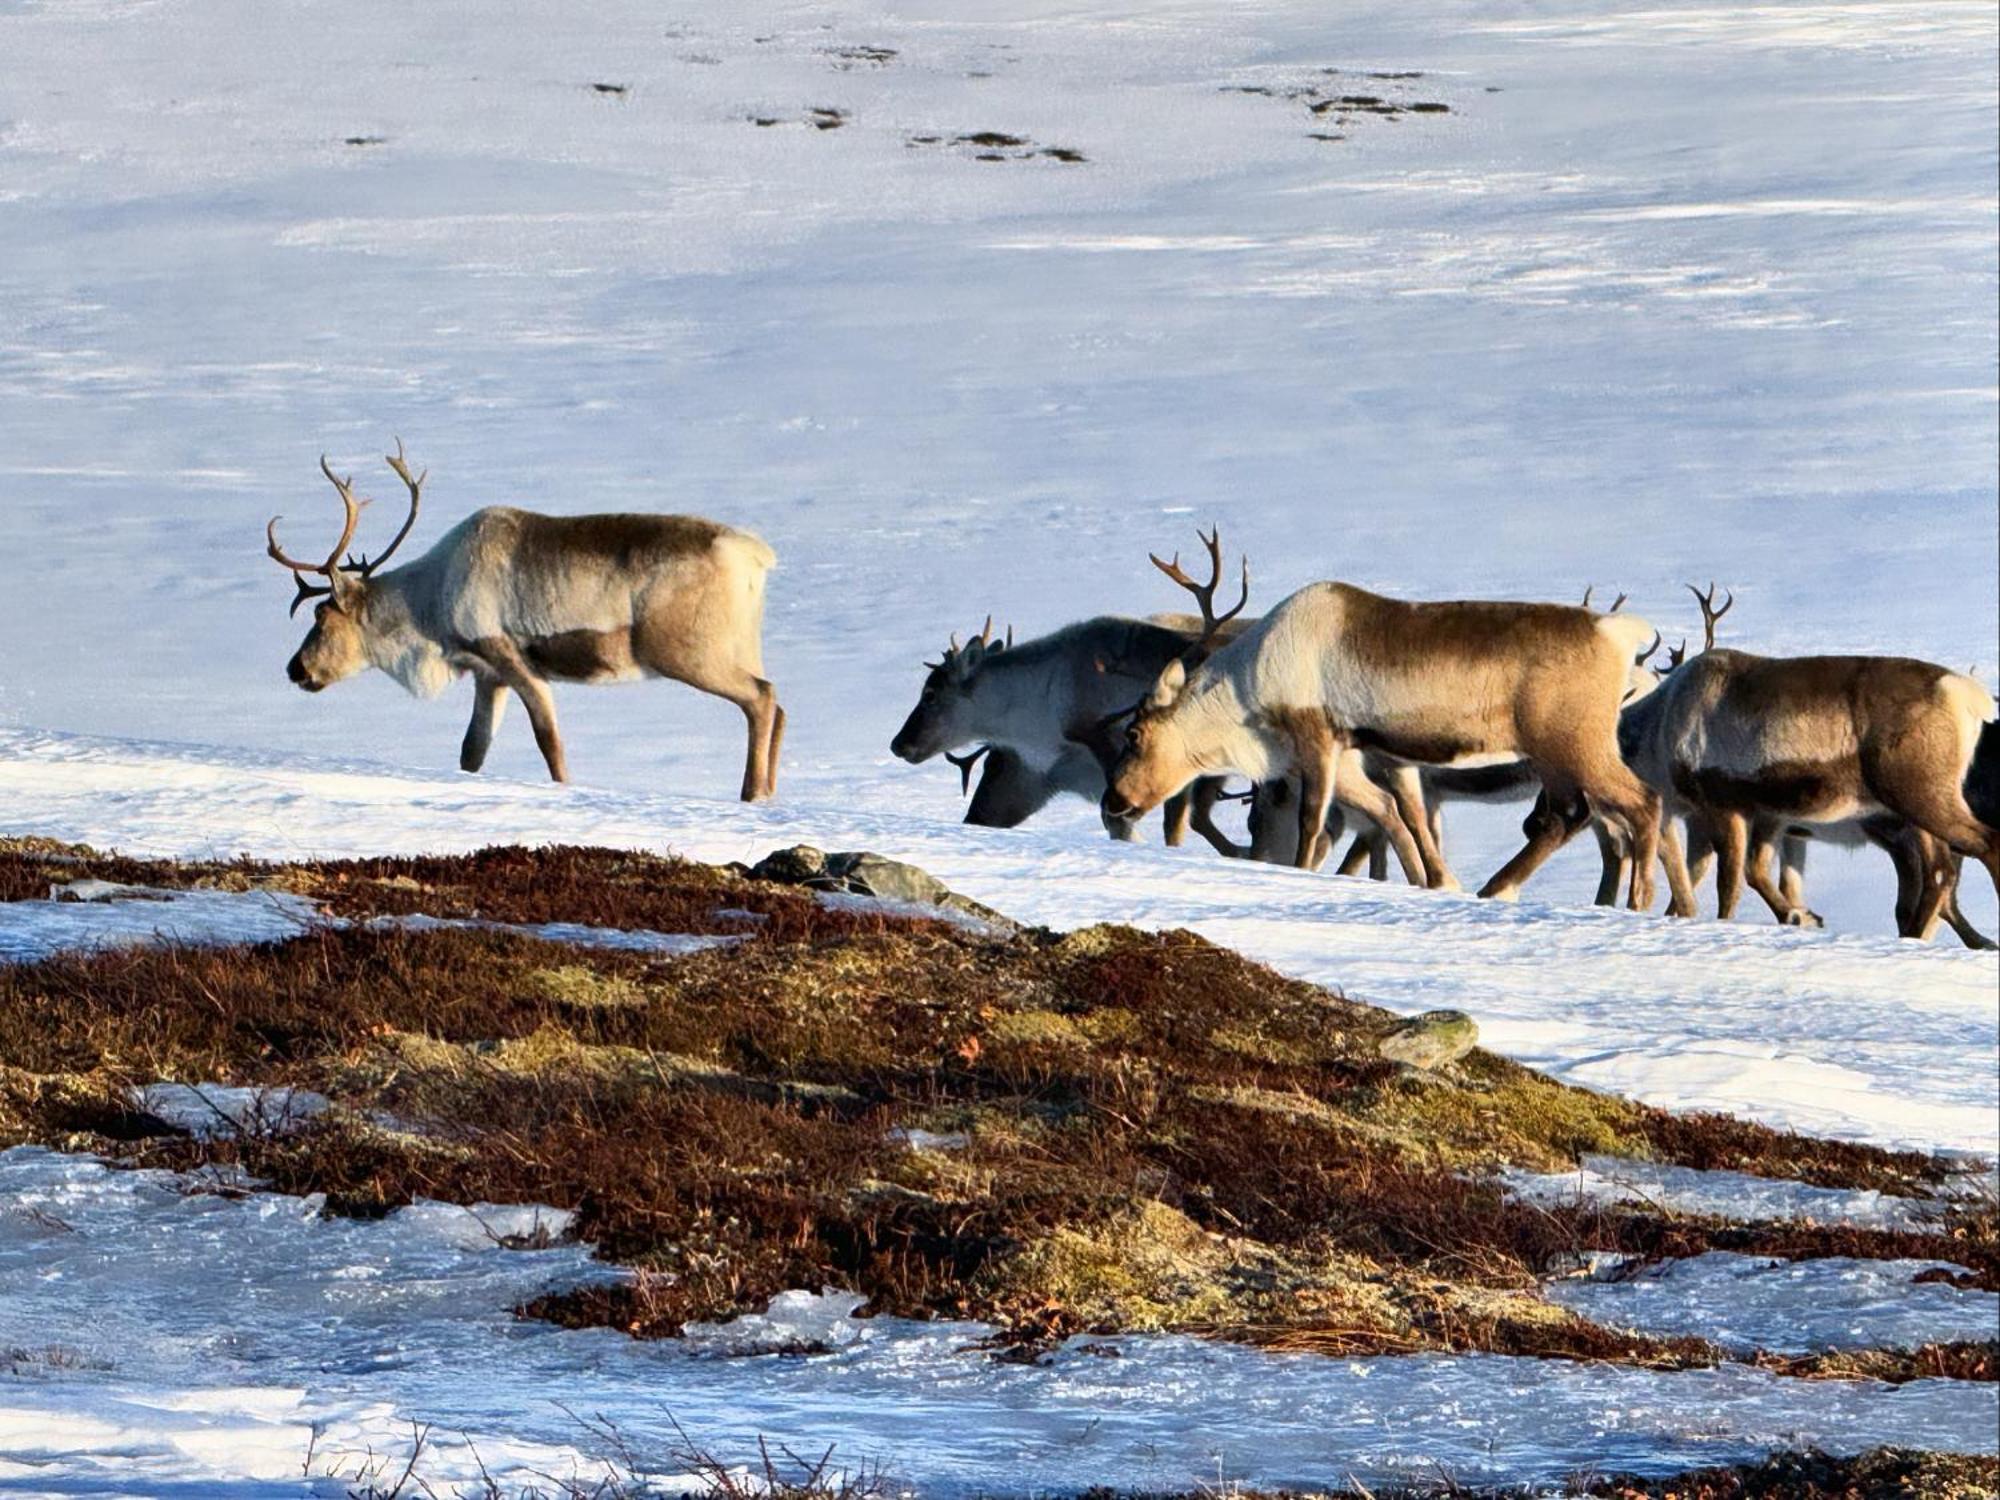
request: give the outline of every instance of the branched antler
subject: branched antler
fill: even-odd
[[[1720,608],[1714,607],[1714,597],[1717,585],[1712,581],[1705,595],[1691,583],[1686,585],[1697,601],[1702,613],[1704,624],[1704,650],[1712,650],[1715,645],[1715,625],[1733,604],[1733,591],[1728,592],[1724,602]]]
[[[1235,606],[1219,617],[1215,612],[1215,596],[1222,577],[1223,563],[1218,526],[1207,534],[1197,533],[1209,554],[1211,562],[1211,578],[1206,584],[1199,584],[1180,567],[1178,550],[1171,562],[1160,559],[1157,555],[1149,554],[1150,561],[1162,572],[1193,595],[1200,609],[1204,627],[1203,637],[1189,654],[1198,659],[1212,643],[1223,625],[1241,613],[1247,603],[1249,567],[1247,554],[1242,562],[1241,596]]]
[[[302,562],[288,555],[281,547],[274,529],[283,516],[274,516],[267,525],[267,552],[274,560],[293,571],[298,591],[290,608],[293,614],[305,600],[334,594],[336,571],[354,573],[364,582],[393,555],[412,530],[420,508],[422,485],[428,472],[411,478],[401,441],[397,440],[397,453],[386,460],[403,481],[410,492],[410,510],[399,532],[386,550],[376,558],[341,561],[353,539],[359,523],[361,508],[371,502],[354,496],[352,476],[336,476],[323,453],[320,468],[339,494],[345,512],[341,537],[323,563]],[[327,578],[329,583],[322,585],[307,584],[304,576],[310,572]]]
[[[1605,613],[1617,614],[1627,600],[1629,596],[1624,592],[1620,592]],[[1594,584],[1587,586],[1580,603],[1583,608],[1590,609],[1594,588]]]

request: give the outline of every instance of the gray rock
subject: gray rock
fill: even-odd
[[[753,878],[803,886],[828,893],[865,898],[904,908],[940,908],[989,926],[1011,930],[1017,925],[997,912],[956,893],[921,868],[867,851],[825,852],[806,844],[773,852],[748,870]]]
[[[1444,1009],[1423,1013],[1405,1021],[1380,1041],[1378,1052],[1386,1059],[1420,1069],[1433,1070],[1460,1059],[1478,1044],[1478,1029],[1473,1019],[1463,1011]]]

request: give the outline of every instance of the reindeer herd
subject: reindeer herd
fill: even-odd
[[[1995,946],[1966,921],[1955,897],[1963,858],[1977,858],[2000,889],[2000,730],[1993,696],[1972,677],[1908,657],[1763,657],[1715,646],[1715,624],[1735,601],[1693,589],[1704,618],[1704,649],[1660,654],[1659,632],[1621,607],[1487,601],[1404,602],[1335,581],[1308,585],[1250,619],[1248,559],[1234,606],[1215,608],[1225,569],[1219,533],[1209,533],[1207,582],[1154,555],[1152,563],[1194,598],[1199,615],[1095,616],[1021,644],[985,628],[935,661],[891,751],[913,765],[943,754],[960,771],[973,825],[1015,827],[1062,794],[1092,798],[1111,837],[1129,841],[1156,808],[1172,845],[1192,829],[1222,855],[1319,869],[1350,826],[1355,838],[1337,869],[1385,878],[1390,856],[1413,885],[1459,889],[1443,850],[1442,808],[1453,801],[1528,801],[1523,846],[1479,891],[1510,900],[1549,857],[1587,827],[1595,830],[1603,867],[1598,903],[1651,908],[1656,861],[1667,875],[1669,915],[1695,916],[1697,887],[1714,864],[1718,916],[1732,917],[1746,881],[1785,925],[1821,926],[1802,894],[1808,842],[1872,843],[1891,856],[1899,933],[1925,941],[1946,921],[1969,947]],[[287,667],[291,681],[312,692],[374,666],[426,698],[469,673],[476,691],[460,767],[479,770],[510,695],[520,697],[552,778],[568,779],[549,683],[669,677],[737,704],[748,724],[742,798],[773,795],[785,717],[761,663],[764,581],[775,554],[754,535],[696,517],[621,514],[554,517],[499,506],[473,512],[420,558],[386,570],[419,515],[424,475],[412,476],[400,444],[387,462],[408,493],[408,515],[387,549],[373,560],[348,555],[365,501],[321,459],[344,509],[341,536],[322,561],[295,561],[267,527],[268,554],[296,575],[293,609],[315,600],[313,626]],[[1214,821],[1223,800],[1248,800],[1247,844],[1231,839]]]

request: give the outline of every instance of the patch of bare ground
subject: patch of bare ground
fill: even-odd
[[[1509,1199],[1482,1173],[1507,1164],[1549,1171],[1596,1152],[1919,1194],[1942,1174],[1929,1158],[1816,1141],[1717,1116],[1681,1117],[1566,1086],[1481,1050],[1435,1073],[1389,1063],[1377,1051],[1397,1017],[1259,966],[1187,932],[984,930],[892,913],[665,857],[571,848],[269,866],[140,862],[64,846],[0,848],[0,889],[21,898],[82,875],[140,885],[288,889],[346,920],[424,914],[733,936],[737,943],[680,956],[572,947],[490,928],[327,925],[281,943],[231,947],[141,947],[0,968],[0,1144],[33,1141],[169,1168],[235,1162],[280,1191],[325,1193],[334,1212],[378,1214],[417,1198],[543,1202],[576,1212],[576,1233],[634,1271],[630,1284],[540,1299],[526,1313],[655,1337],[755,1307],[790,1287],[841,1286],[866,1295],[874,1312],[985,1318],[1028,1354],[1069,1333],[1176,1330],[1332,1354],[1475,1349],[1682,1368],[1727,1357],[1707,1343],[1616,1333],[1551,1306],[1539,1278],[1585,1252],[1921,1255],[1964,1263],[1983,1286],[1999,1271],[1992,1217],[1958,1216],[1947,1237],[1665,1219],[1585,1206],[1546,1208]],[[133,1087],[168,1079],[316,1089],[334,1106],[294,1131],[195,1141],[131,1105]],[[1991,1379],[1992,1361],[1945,1353],[1953,1372]]]

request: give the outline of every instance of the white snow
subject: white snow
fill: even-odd
[[[1576,1171],[1541,1174],[1509,1168],[1499,1178],[1510,1194],[1535,1203],[1639,1204],[1669,1215],[1712,1216],[1743,1222],[1796,1221],[1890,1230],[1937,1229],[1941,1217],[1938,1204],[1864,1189],[1835,1189],[1729,1171],[1713,1171],[1587,1154]]]
[[[1192,929],[1284,970],[1403,1012],[1459,1007],[1477,1018],[1483,1043],[1562,1078],[1672,1107],[1722,1109],[1817,1133],[1993,1154],[2000,1145],[2000,1024],[1994,955],[1878,937],[1660,919],[1528,900],[1512,905],[1218,860],[1201,850],[1119,845],[1060,826],[991,831],[802,797],[773,807],[397,769],[366,763],[0,730],[0,832],[33,831],[141,853],[274,856],[418,853],[514,842],[594,843],[745,862],[800,841],[831,849],[868,848],[919,864],[953,888],[1021,921],[1067,928],[1103,920]],[[97,910],[24,903],[52,913]]]
[[[728,935],[672,934],[646,929],[623,929],[563,922],[535,923],[506,923],[477,919],[440,918],[417,914],[405,916],[370,918],[367,926],[401,928],[415,931],[470,928],[511,933],[556,943],[653,954],[660,956],[679,956],[733,944],[741,939]]]
[[[60,952],[159,942],[190,943],[234,943],[272,941],[296,936],[316,920],[314,904],[289,892],[191,890],[150,894],[142,898],[0,903],[0,962],[23,962],[45,958]]]
[[[479,504],[697,510],[757,529],[776,546],[766,657],[792,715],[781,790],[789,803],[956,819],[956,775],[892,763],[885,746],[919,687],[918,660],[989,612],[1029,634],[1099,610],[1153,611],[1180,598],[1143,560],[1211,518],[1254,558],[1258,604],[1329,575],[1409,595],[1567,598],[1619,588],[1673,640],[1699,626],[1682,582],[1722,578],[1739,596],[1722,638],[1750,649],[1903,652],[1996,674],[1996,479],[1995,20],[1985,0],[1781,0],[1749,7],[1533,0],[1484,16],[1435,0],[1270,3],[1002,0],[973,9],[788,2],[777,9],[607,0],[580,16],[529,3],[200,0],[0,5],[0,641],[0,723],[450,768],[470,695],[418,704],[380,676],[311,698],[286,684],[289,580],[263,556],[262,523],[281,511],[298,546],[332,531],[321,449],[378,495],[360,544],[383,545],[399,490],[378,459],[396,432],[432,471],[415,547]],[[558,691],[575,773],[593,786],[721,798],[738,779],[740,715],[675,685]],[[1814,854],[1811,899],[1842,931],[1889,931],[1887,862],[1873,852]],[[1318,83],[1452,110],[1331,126],[1296,100],[1233,91]],[[1515,813],[1453,813],[1453,861],[1476,878],[1512,851]],[[990,129],[1084,151],[1088,162],[980,161],[949,138]],[[1551,900],[1587,900],[1595,855],[1575,849],[1533,887]],[[540,774],[519,713],[501,731],[492,770]],[[1049,813],[1081,845],[1099,836],[1088,808]],[[1991,930],[1993,892],[1972,878],[1966,905]],[[813,106],[846,111],[838,130],[803,124]],[[881,66],[838,55],[858,45],[895,49]],[[1720,1095],[1746,1064],[1712,1058]]]
[[[2000,1295],[1936,1281],[1919,1283],[1914,1277],[1930,1269],[1963,1270],[1941,1261],[1777,1260],[1712,1251],[1697,1257],[1667,1261],[1635,1271],[1553,1282],[1546,1291],[1551,1300],[1597,1322],[1654,1334],[1700,1336],[1732,1350],[1795,1353],[1871,1348],[1914,1348],[1929,1342],[2000,1339]]]
[[[410,1420],[435,1424],[434,1485],[473,1480],[475,1453],[500,1477],[581,1471],[604,1453],[573,1413],[609,1419],[643,1458],[666,1468],[675,1422],[731,1460],[753,1458],[756,1437],[881,1461],[926,1496],[1021,1495],[1102,1483],[1184,1485],[1218,1476],[1273,1486],[1435,1476],[1555,1480],[1584,1465],[1664,1471],[1806,1443],[1845,1453],[1883,1442],[1992,1451],[2000,1387],[1924,1380],[1887,1394],[1869,1383],[1787,1381],[1741,1367],[1670,1375],[1602,1365],[1475,1356],[1348,1360],[1280,1355],[1174,1336],[1074,1340],[1044,1366],[1006,1365],[973,1348],[982,1325],[846,1317],[853,1299],[800,1292],[778,1298],[766,1313],[700,1332],[694,1348],[512,1320],[508,1308],[540,1291],[606,1275],[581,1246],[503,1250],[468,1212],[425,1204],[374,1222],[322,1218],[315,1199],[191,1195],[168,1173],[111,1170],[89,1159],[20,1148],[0,1154],[0,1348],[60,1353],[0,1370],[0,1491],[53,1495],[230,1493],[254,1500],[314,1493],[299,1471],[315,1427],[319,1453],[406,1452]],[[706,1357],[818,1340],[838,1347],[825,1357]]]

